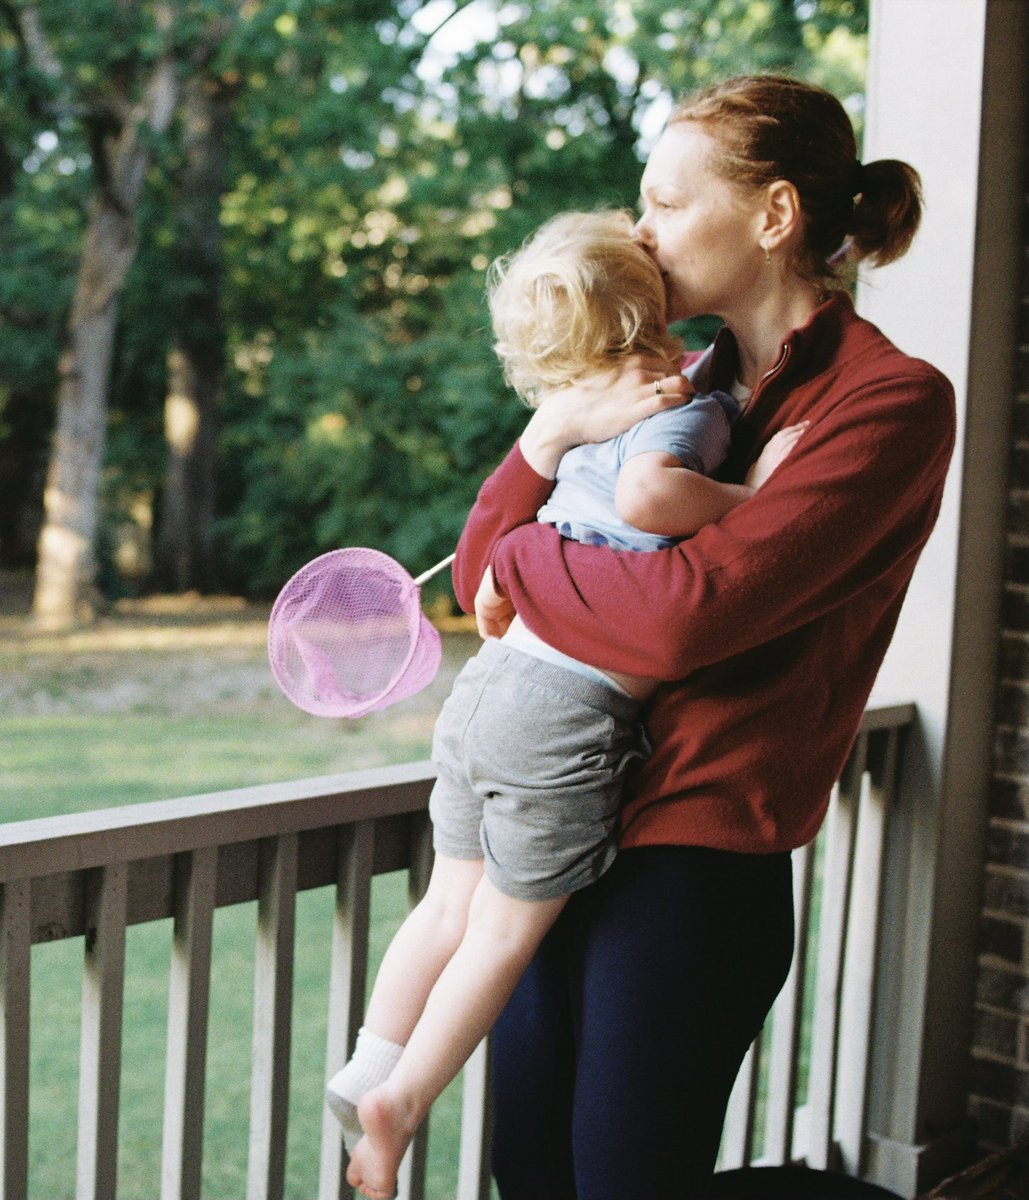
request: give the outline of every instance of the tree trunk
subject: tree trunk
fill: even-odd
[[[220,210],[226,175],[225,135],[234,91],[204,72],[190,78],[183,88],[184,162],[177,205],[181,228],[176,255],[180,278],[187,283],[187,302],[180,313],[169,359],[169,385],[165,405],[165,430],[168,458],[160,508],[155,559],[155,583],[169,591],[210,590],[217,582],[213,530],[216,513],[217,406],[222,386],[224,333],[221,302],[222,284],[222,244]]]
[[[109,100],[103,110],[90,113],[94,128],[94,172],[97,184],[69,322],[66,350],[61,359],[57,419],[44,500],[44,524],[39,543],[33,621],[42,628],[63,628],[93,615],[95,599],[95,545],[99,522],[101,483],[106,437],[107,391],[120,292],[136,252],[136,212],[152,156],[144,130],[158,135],[168,128],[179,96],[175,63],[169,52],[155,64],[140,103],[123,97],[116,111]],[[170,29],[172,11],[162,6],[160,28]]]
[[[69,323],[67,348],[61,358],[56,425],[44,498],[44,525],[40,536],[33,613],[34,623],[47,628],[61,628],[94,615],[95,545],[99,519],[101,476],[106,440],[107,391],[120,288],[135,251],[134,222],[100,196],[94,202]]]
[[[220,386],[221,360],[211,361],[208,348],[180,335],[169,357],[169,387],[165,403],[165,433],[168,446],[168,461],[162,494],[156,549],[155,580],[158,587],[171,591],[210,591],[215,582],[213,523],[215,516],[216,405]]]

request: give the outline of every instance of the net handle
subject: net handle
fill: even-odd
[[[449,566],[457,556],[455,551],[413,580],[417,587]]]

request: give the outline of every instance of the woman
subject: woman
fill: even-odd
[[[937,515],[954,436],[953,389],[933,367],[905,355],[856,314],[831,265],[845,243],[853,260],[887,264],[907,251],[920,217],[919,180],[912,167],[892,160],[860,165],[850,121],[837,101],[822,90],[782,77],[744,77],[703,92],[678,108],[646,164],[638,234],[665,277],[669,321],[712,312],[726,323],[712,348],[688,365],[693,387],[729,390],[745,404],[721,478],[737,482],[777,430],[808,421],[804,437],[758,495],[675,548],[641,555],[573,544],[533,519],[552,488],[555,465],[569,446],[608,437],[693,389],[651,359],[551,394],[531,418],[518,444],[482,488],[458,550],[454,586],[485,634],[500,634],[516,612],[534,633],[566,653],[609,669],[663,679],[646,715],[654,751],[630,785],[622,818],[621,851],[610,872],[567,904],[500,1020],[495,1034],[495,1172],[504,1200],[680,1200],[703,1197],[714,1165],[727,1099],[740,1064],[786,976],[793,948],[789,851],[814,837],[853,739],[915,564]]]
[[[648,747],[637,716],[657,682],[643,677],[611,676],[539,642],[515,619],[502,640],[489,639],[461,671],[437,721],[432,746],[438,776],[429,801],[435,856],[426,894],[408,916],[385,954],[351,1060],[327,1085],[327,1103],[341,1123],[350,1158],[347,1180],[371,1198],[393,1196],[401,1159],[429,1109],[494,1023],[526,966],[570,894],[599,879],[615,855],[622,786],[628,768]],[[667,330],[663,281],[624,211],[561,213],[492,269],[489,296],[496,346],[508,380],[531,407],[537,394],[603,369],[618,357],[641,351],[660,356],[669,370],[680,362],[684,347]],[[751,496],[771,475],[804,431],[790,428],[770,441],[742,486],[709,482],[727,452],[738,403],[722,393],[657,413],[613,441],[576,447],[563,458],[553,493],[537,518],[557,524],[564,536],[643,553],[675,543]],[[395,1066],[370,1091],[383,1062],[395,1058]],[[667,502],[651,508],[648,499],[656,488]]]

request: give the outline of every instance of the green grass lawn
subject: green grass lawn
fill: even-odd
[[[0,810],[5,821],[84,811],[358,769],[393,761],[412,761],[428,756],[428,735],[418,728],[406,734],[384,726],[342,727],[336,722],[299,721],[289,712],[279,719],[263,714],[221,716],[209,713],[195,715],[130,713],[107,716],[88,714],[77,715],[0,717]]]
[[[425,758],[428,752],[433,713],[473,641],[458,635],[452,657],[431,690],[389,713],[346,724],[305,717],[262,684],[263,646],[240,652],[227,633],[226,646],[176,649],[174,637],[159,653],[137,648],[105,650],[98,643],[0,642],[0,812],[4,821],[85,811]],[[246,1179],[256,905],[246,904],[216,913],[205,1116],[204,1196],[209,1200],[243,1200]],[[33,948],[30,1140],[33,1200],[63,1200],[74,1196],[82,955],[82,940],[78,938]],[[153,1200],[159,1192],[171,921],[129,929],[127,954],[118,1194],[126,1200]],[[317,1193],[333,897],[329,888],[298,897],[287,1195],[292,1200],[311,1200]],[[457,1083],[433,1112],[428,1198],[441,1200],[455,1191],[460,1092]],[[372,960],[376,963],[406,909],[406,879],[400,874],[376,879],[373,890]]]

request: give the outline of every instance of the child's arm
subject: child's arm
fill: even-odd
[[[616,508],[623,520],[638,529],[661,536],[679,538],[690,536],[707,524],[717,522],[737,505],[754,494],[753,487],[718,482],[684,466],[679,459],[668,453],[653,451],[631,457],[620,470],[616,487]]]
[[[753,496],[791,451],[807,426],[807,422],[784,428],[771,438],[741,484],[719,482],[686,467],[673,455],[658,451],[650,451],[633,456],[621,467],[616,487],[616,507],[622,519],[637,528],[657,535],[679,538],[691,536],[704,526],[718,521],[743,501]]]

